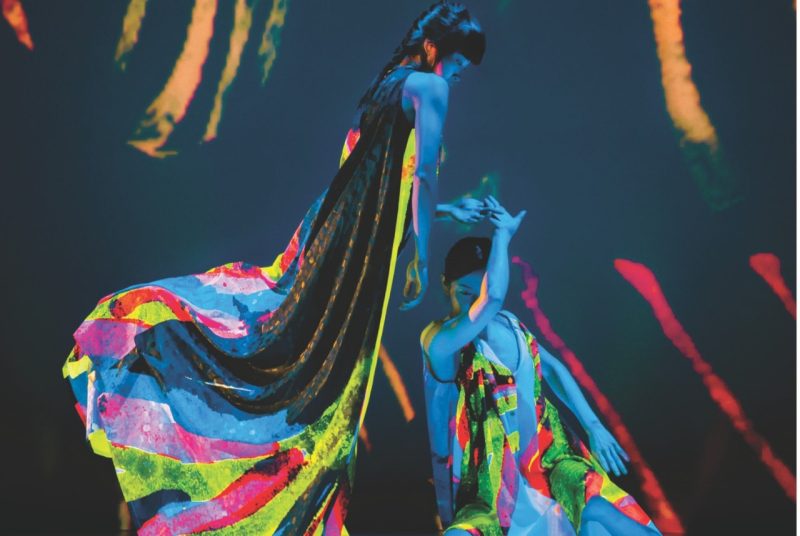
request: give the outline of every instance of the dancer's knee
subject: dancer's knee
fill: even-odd
[[[592,536],[596,534],[601,535],[661,536],[661,534],[652,522],[644,525],[628,517],[607,500],[598,496],[594,496],[587,503],[581,515],[581,536],[587,535]],[[599,526],[599,528],[585,530],[584,525]]]

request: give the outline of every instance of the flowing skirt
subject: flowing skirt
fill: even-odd
[[[346,534],[343,522],[352,485],[358,434],[368,403],[398,251],[405,229],[414,167],[413,136],[397,126],[398,117],[388,114],[359,145],[357,132],[347,136],[338,180],[312,204],[283,253],[267,268],[236,261],[201,273],[133,286],[103,298],[74,334],[75,344],[62,370],[75,394],[88,439],[95,453],[112,458],[124,497],[141,534],[178,534],[211,531],[241,534]],[[300,347],[296,343],[303,329],[309,333]],[[374,165],[383,166],[378,175],[368,176]],[[288,354],[299,356],[293,363],[280,356]]]

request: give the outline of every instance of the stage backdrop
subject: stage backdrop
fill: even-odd
[[[665,528],[690,534],[789,534],[795,522],[795,11],[791,0],[755,3],[742,1],[536,2],[517,0],[473,0],[469,5],[488,33],[484,65],[468,71],[451,94],[440,180],[441,199],[492,192],[513,212],[527,208],[528,215],[512,246],[515,263],[507,306],[571,368],[602,416],[636,459],[630,475],[619,480]],[[0,25],[0,171],[3,187],[3,379],[1,391],[4,460],[1,531],[112,532],[127,524],[111,462],[91,454],[61,370],[74,330],[100,297],[131,284],[200,271],[237,259],[267,265],[282,250],[306,208],[333,177],[356,102],[427,2],[239,0],[76,2],[5,0]],[[348,522],[351,532],[433,532],[435,511],[425,428],[418,335],[427,322],[448,312],[438,281],[444,252],[459,235],[491,233],[489,228],[441,224],[434,231],[430,289],[422,306],[410,313],[400,313],[396,287],[358,459],[357,481]]]

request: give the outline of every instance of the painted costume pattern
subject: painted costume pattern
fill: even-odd
[[[339,170],[328,188],[311,206],[282,254],[268,267],[233,262],[202,273],[133,286],[103,298],[74,334],[75,344],[62,370],[75,394],[88,439],[95,453],[112,458],[124,496],[140,534],[181,534],[205,532],[240,534],[342,534],[352,484],[358,432],[367,406],[398,250],[408,226],[407,216],[414,165],[412,126],[401,109],[402,84],[414,68],[414,64],[391,70],[378,85],[346,140]]]
[[[582,510],[592,496],[602,496],[627,516],[644,525],[650,524],[650,518],[631,496],[614,484],[584,444],[559,419],[558,410],[543,395],[540,353],[535,337],[510,313],[511,321],[525,340],[528,358],[532,360],[536,429],[527,445],[520,443],[520,427],[516,418],[519,385],[513,373],[497,359],[493,359],[481,350],[482,344],[471,343],[461,350],[460,367],[455,383],[437,381],[426,364],[424,370],[434,476],[439,514],[446,527],[463,529],[477,536],[523,533],[528,534],[574,534],[580,525]],[[537,513],[530,518],[537,528],[531,532],[510,530],[517,506],[525,492]]]

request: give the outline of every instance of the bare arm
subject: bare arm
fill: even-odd
[[[436,204],[435,213],[435,221],[442,221],[452,219],[453,210],[453,206],[449,204],[444,203]]]
[[[441,203],[436,205],[435,215],[436,221],[449,220],[466,224],[473,224],[482,220],[485,215],[485,206],[482,200],[475,199],[470,197],[463,197],[452,203]]]
[[[430,228],[434,220],[438,187],[437,170],[443,127],[447,111],[449,92],[449,87],[446,81],[439,76],[431,73],[413,73],[407,79],[404,88],[404,95],[409,98],[414,107],[416,162],[413,180],[412,200],[413,233],[416,247],[415,256],[407,268],[406,283],[404,290],[405,301],[401,306],[401,310],[407,310],[416,306],[421,302],[427,288],[428,278],[427,268],[428,264]]]
[[[437,204],[435,210],[435,220],[438,221],[442,220],[449,219],[451,215],[452,209],[451,205],[447,204]]]
[[[539,344],[538,348],[541,357],[542,375],[547,383],[558,397],[570,410],[577,418],[583,428],[587,429],[601,422],[590,406],[577,383],[567,368],[556,358]]]
[[[592,409],[574,378],[567,368],[557,359],[539,344],[543,377],[556,395],[570,410],[577,418],[589,437],[590,447],[606,471],[611,471],[617,476],[627,473],[623,459],[629,460],[629,456],[621,447],[613,436],[605,427]]]
[[[426,263],[428,258],[428,243],[430,224],[433,220],[438,187],[437,170],[442,137],[442,133],[448,107],[449,87],[446,81],[437,75],[429,74],[412,75],[406,88],[415,110],[415,125],[416,163],[412,193],[413,227],[418,259]]]
[[[454,378],[457,371],[456,355],[459,349],[471,341],[487,326],[489,322],[502,308],[508,287],[509,272],[508,247],[510,241],[525,214],[525,210],[513,217],[491,198],[495,211],[489,219],[496,225],[486,271],[482,281],[480,295],[471,305],[468,310],[441,324],[435,324],[423,332],[421,342],[424,352],[428,357],[433,371],[436,377],[448,380]]]

